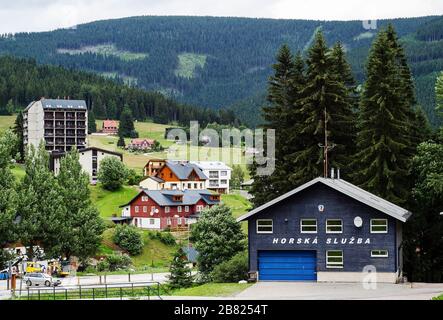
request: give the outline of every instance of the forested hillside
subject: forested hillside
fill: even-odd
[[[312,41],[315,31],[321,28],[329,45],[340,40],[345,48],[356,79],[360,84],[364,79],[364,68],[369,49],[377,30],[365,30],[361,21],[342,22],[202,17],[134,17],[122,19],[102,21],[81,25],[74,28],[41,33],[6,35],[0,39],[0,54],[10,54],[22,57],[34,57],[39,63],[61,65],[66,67],[96,72],[105,77],[134,86],[157,90],[183,102],[215,108],[232,107],[242,119],[254,124],[260,121],[258,109],[264,102],[263,97],[277,50],[285,42],[293,52],[301,51],[305,53]],[[416,18],[378,21],[379,28],[392,23],[397,31],[405,48],[415,79],[418,100],[434,125],[439,123],[434,111],[434,85],[437,71],[443,70],[443,17]]]
[[[0,107],[12,103],[16,108],[24,107],[32,101],[44,97],[59,98],[68,97],[75,99],[84,99],[97,118],[106,118],[119,119],[124,106],[129,106],[135,118],[141,120],[150,118],[159,123],[168,123],[174,121],[184,125],[189,125],[189,120],[197,120],[204,124],[215,122],[229,124],[234,122],[234,116],[225,110],[213,110],[185,105],[177,103],[156,92],[147,92],[141,89],[129,87],[104,78],[97,75],[80,71],[70,70],[54,66],[39,66],[32,60],[7,57],[0,57]]]

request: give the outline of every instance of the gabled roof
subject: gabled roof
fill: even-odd
[[[201,180],[206,180],[208,179],[206,175],[202,172],[200,168],[193,164],[173,161],[166,161],[166,166],[168,166],[171,171],[176,175],[178,179],[183,180],[187,180],[192,172],[194,171]]]
[[[238,218],[237,221],[242,221],[246,220],[257,213],[272,206],[277,203],[286,199],[318,183],[321,183],[375,209],[403,222],[406,222],[412,213],[409,211],[381,198],[354,185],[341,179],[328,179],[319,177],[279,197],[261,206]]]
[[[104,120],[103,123],[103,127],[111,127],[118,128],[118,122],[114,120]]]
[[[44,109],[82,109],[86,110],[87,109],[86,102],[83,100],[74,100],[54,99],[42,99],[41,102],[43,106]]]
[[[209,203],[207,200],[212,193],[208,190],[186,190],[182,191],[178,190],[151,190],[143,189],[139,194],[126,204],[119,206],[124,207],[130,204],[142,194],[146,195],[159,205],[162,206],[168,206],[191,205],[195,205],[198,201],[203,200],[208,204],[218,204],[220,203],[217,201],[212,201]],[[173,197],[178,195],[182,195],[183,197],[182,201],[173,201]]]
[[[81,153],[89,151],[93,151],[93,150],[107,154],[115,155],[116,156],[120,157],[121,160],[123,160],[123,154],[121,153],[103,149],[95,147],[86,147],[88,148],[78,149],[78,153]],[[54,158],[59,158],[64,156],[69,152],[64,152],[54,151],[51,153],[51,157]]]
[[[156,181],[154,182],[163,183],[164,181],[164,180],[158,177],[154,176],[148,176],[146,177],[140,181],[145,181],[149,179]]]
[[[155,140],[150,139],[136,138],[137,139],[132,139],[131,142],[132,145],[138,145],[142,144],[146,141],[147,143],[151,145],[155,143]]]

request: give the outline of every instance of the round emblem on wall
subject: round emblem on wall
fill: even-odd
[[[362,227],[363,221],[361,217],[357,216],[358,217],[355,217],[354,221],[354,225],[359,228]]]
[[[325,207],[323,206],[325,205],[318,205],[318,208],[319,212],[324,212]]]

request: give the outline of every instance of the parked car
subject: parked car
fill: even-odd
[[[57,286],[61,284],[61,281],[57,279],[58,280],[54,280],[52,276],[42,273],[27,273],[23,278],[23,279],[28,287],[35,286],[44,286],[48,287]]]

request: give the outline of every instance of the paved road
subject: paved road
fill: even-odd
[[[234,298],[249,300],[267,299],[284,300],[381,300],[428,300],[443,293],[443,284],[423,284],[421,283],[413,284],[411,289],[411,284],[377,284],[377,289],[366,289],[359,283],[352,284],[350,283],[314,283],[304,282],[300,283],[288,282],[259,282],[240,293]]]

